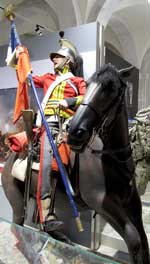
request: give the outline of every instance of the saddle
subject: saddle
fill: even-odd
[[[14,163],[12,169],[12,176],[22,181],[26,180],[25,179],[27,164],[28,159],[26,153],[27,153],[28,141],[27,136],[25,131],[12,135],[8,137],[9,147],[11,151],[18,153],[18,158]],[[58,151],[63,164],[66,168],[68,166],[71,175],[74,174],[75,169],[77,160],[76,155],[71,155],[71,151],[69,145],[65,142],[62,141],[59,145],[58,147]],[[33,130],[33,153],[35,153],[35,157],[32,164],[32,169],[37,170],[39,170],[40,166],[39,160],[40,150],[40,146],[41,145],[37,146],[37,141],[41,142],[40,141],[41,133],[39,129]],[[54,156],[52,163],[52,171],[57,172],[59,171],[59,169],[55,158]],[[21,155],[24,151],[25,155]]]

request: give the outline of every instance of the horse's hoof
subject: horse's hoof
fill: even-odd
[[[72,246],[74,246],[74,244],[67,236],[62,233],[58,231],[52,231],[54,232],[50,232],[49,235],[55,239],[68,244]]]
[[[43,226],[44,231],[48,233],[49,232],[61,229],[64,225],[65,224],[61,221],[55,220],[48,220],[47,222],[46,220]]]

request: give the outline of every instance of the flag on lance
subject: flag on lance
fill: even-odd
[[[28,50],[25,46],[22,45],[18,34],[14,20],[10,20],[11,24],[10,31],[9,43],[8,48],[6,62],[7,66],[13,67],[16,69],[16,73],[18,81],[18,84],[16,98],[14,109],[14,117],[13,119],[14,125],[22,115],[22,110],[30,108],[29,107],[28,90],[27,79],[29,72],[30,74],[32,70],[31,68]]]

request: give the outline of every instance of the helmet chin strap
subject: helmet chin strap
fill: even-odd
[[[66,64],[67,63],[69,63],[70,59],[71,58],[67,56],[67,58],[66,56],[61,64],[60,62],[60,66],[59,64],[57,68],[55,68],[56,73],[57,71],[61,71],[64,67]]]

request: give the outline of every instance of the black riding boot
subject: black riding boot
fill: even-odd
[[[58,220],[56,215],[54,211],[55,211],[54,207],[55,197],[55,192],[56,188],[57,180],[55,177],[51,177],[52,180],[51,185],[51,194],[50,196],[45,198],[46,199],[41,200],[42,204],[42,208],[45,221],[43,225],[44,230],[45,232],[49,232],[58,230],[62,228],[64,224],[62,221]]]

